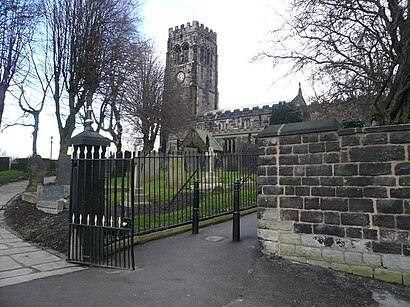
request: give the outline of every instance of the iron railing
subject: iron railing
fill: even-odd
[[[189,151],[182,154],[162,154],[154,153],[147,155],[138,154],[135,158],[135,232],[140,235],[169,228],[192,223],[194,195],[194,181],[199,180],[199,209],[198,214],[200,221],[233,212],[234,192],[234,182],[237,178],[241,182],[240,205],[241,210],[256,207],[257,187],[257,156],[253,154],[233,154],[211,153],[201,154]]]
[[[234,197],[239,198],[240,210],[256,207],[257,187],[257,154],[235,154],[209,153],[201,154],[195,151],[187,151],[182,154],[160,154],[154,152],[148,155],[140,153],[135,154],[131,153],[105,157],[102,153],[90,155],[78,153],[72,157],[72,175],[70,213],[69,261],[111,267],[134,268],[134,259],[132,247],[134,234],[141,235],[192,223],[195,192],[194,186],[196,181],[197,215],[198,220],[204,220],[218,216],[233,213]],[[234,181],[241,189],[234,195]]]

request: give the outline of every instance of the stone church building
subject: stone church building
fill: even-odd
[[[167,75],[166,82],[172,83],[164,85],[173,88],[178,88],[181,93],[181,98],[179,102],[189,106],[191,119],[190,127],[181,128],[166,136],[162,135],[162,146],[166,147],[166,151],[176,151],[180,150],[191,131],[195,130],[197,135],[207,135],[219,144],[225,153],[243,152],[255,147],[256,135],[269,125],[270,118],[274,105],[257,106],[243,109],[225,110],[219,110],[218,83],[218,67],[217,34],[197,21],[183,25],[169,29],[168,36],[165,74]],[[297,106],[306,106],[299,85],[299,94],[291,101]]]

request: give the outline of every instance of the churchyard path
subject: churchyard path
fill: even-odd
[[[0,288],[5,286],[12,285],[46,277],[64,274],[81,270],[85,268],[68,263],[64,260],[64,256],[52,251],[43,249],[26,242],[5,225],[4,216],[4,208],[8,202],[25,190],[28,184],[27,180],[7,184],[0,186]],[[54,180],[54,177],[49,177],[45,179],[46,183]]]

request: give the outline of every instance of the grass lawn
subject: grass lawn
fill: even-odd
[[[0,171],[0,185],[20,180],[27,179],[27,174],[26,174],[22,171],[12,170],[8,170],[6,171]]]

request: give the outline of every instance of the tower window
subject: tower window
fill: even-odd
[[[204,62],[205,52],[205,47],[203,46],[201,46],[200,53],[200,62],[202,63]]]
[[[189,45],[188,43],[184,43],[182,47],[182,62],[184,63],[188,62],[189,58]]]
[[[197,59],[198,53],[197,55],[198,51],[198,47],[195,45],[191,48],[193,48],[193,54],[194,60],[198,60]]]
[[[176,45],[174,48],[174,60],[175,64],[179,64],[181,55],[181,49],[179,45]]]
[[[242,126],[245,130],[246,129],[251,127],[251,123],[250,119],[244,119],[242,122]]]

